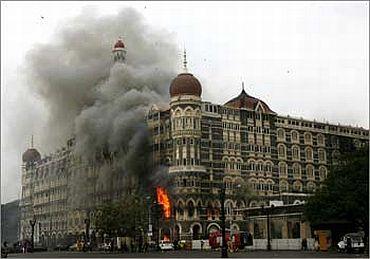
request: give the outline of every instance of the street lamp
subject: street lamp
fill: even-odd
[[[262,212],[265,212],[267,217],[267,250],[270,251],[271,251],[271,246],[270,229],[270,210],[272,210],[274,206],[274,205],[269,206],[271,207],[267,207],[265,208],[263,204],[262,206]]]
[[[35,215],[29,222],[31,227],[31,249],[32,253],[34,249],[34,233],[36,221]]]
[[[221,254],[221,258],[228,258],[228,254],[226,240],[226,235],[225,216],[225,205],[224,207],[225,199],[225,186],[223,182],[221,189],[220,199],[221,201],[221,219],[222,237],[222,243]]]

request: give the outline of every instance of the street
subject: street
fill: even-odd
[[[57,252],[45,252],[22,254],[9,254],[8,257],[42,258],[100,258],[104,257],[135,258],[220,258],[220,251],[189,251],[183,250],[181,251],[151,252],[147,253],[118,253],[90,252],[63,252],[65,251]],[[295,251],[241,251],[243,252],[229,253],[229,258],[350,258],[369,258],[368,254],[343,254],[335,252]]]

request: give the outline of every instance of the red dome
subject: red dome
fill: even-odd
[[[181,95],[195,95],[199,97],[201,96],[202,90],[199,80],[190,73],[182,73],[178,75],[177,76],[177,77],[172,80],[170,87],[170,95],[171,97]]]
[[[268,105],[261,100],[251,96],[246,93],[243,89],[240,95],[225,103],[225,106],[227,106],[235,108],[244,108],[252,110],[255,110],[257,106],[257,105],[259,102],[262,106],[265,112],[270,113],[274,113],[268,106]]]
[[[122,40],[121,39],[117,39],[119,40],[115,43],[114,48],[125,48],[125,46]]]
[[[33,162],[37,161],[41,159],[41,155],[40,154],[35,148],[29,148],[24,152],[22,156],[22,160],[24,163]]]

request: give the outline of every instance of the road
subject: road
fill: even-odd
[[[43,252],[23,254],[9,254],[9,257],[42,258],[101,258],[105,257],[118,258],[220,258],[220,251],[187,251],[183,250],[181,251],[151,252],[147,253],[115,253],[93,252]],[[369,254],[342,254],[335,252],[326,252],[304,251],[241,251],[243,252],[229,253],[229,258],[350,258],[369,258]]]

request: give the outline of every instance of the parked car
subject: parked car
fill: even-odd
[[[363,253],[365,248],[363,237],[364,236],[360,233],[348,233],[342,237],[340,242],[338,242],[337,247],[338,252],[346,252],[357,251],[361,253]]]
[[[97,250],[104,251],[110,251],[111,249],[111,244],[109,243],[101,243],[99,244],[98,244],[97,248],[99,249]]]
[[[174,244],[172,242],[168,241],[165,241],[163,240],[159,242],[159,247],[162,251],[167,250],[174,250]]]

